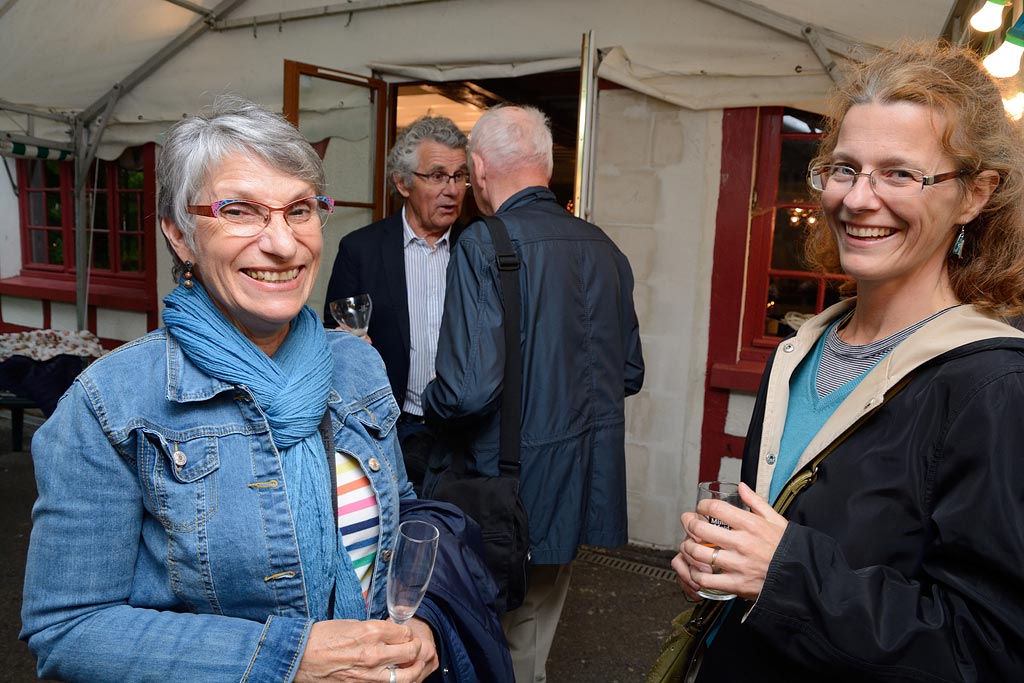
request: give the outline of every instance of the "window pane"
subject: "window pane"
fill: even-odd
[[[39,226],[46,225],[46,219],[45,206],[46,196],[44,192],[30,192],[28,196],[29,214],[28,224],[34,226]]]
[[[27,175],[28,177],[26,185],[29,188],[43,188],[43,162],[35,160],[27,160],[26,163],[28,171]]]
[[[118,185],[120,189],[135,189],[139,190],[143,189],[143,171],[140,169],[131,169],[120,167],[119,174]]]
[[[140,230],[140,214],[141,194],[133,193],[119,193],[120,201],[120,230],[125,231],[136,231]]]
[[[109,233],[105,232],[95,232],[92,237],[92,269],[111,270],[110,259]]]
[[[44,225],[58,227],[62,226],[62,206],[60,193],[52,192],[46,193],[47,215],[47,219]]]
[[[777,270],[807,270],[803,255],[803,246],[806,233],[809,229],[827,229],[826,225],[818,219],[817,215],[809,209],[799,207],[777,208],[775,222],[772,250],[771,268]]]
[[[61,162],[51,160],[45,162],[45,186],[48,188],[59,188],[61,184],[60,179],[60,174]]]
[[[94,187],[100,189],[105,189],[108,187],[107,170],[107,163],[101,160],[94,162],[89,171],[87,183],[90,187]],[[97,173],[97,166],[99,167]]]
[[[120,239],[121,250],[121,272],[141,272],[141,238],[137,235],[122,235]]]
[[[99,193],[92,193],[90,196],[90,209],[92,212],[92,220],[90,221],[94,228],[98,230],[109,230],[109,221],[107,195],[104,191]]]
[[[32,263],[47,264],[47,233],[43,230],[30,230],[30,258]]]
[[[810,161],[814,157],[819,143],[818,139],[787,139],[783,138],[782,143],[778,193],[777,198],[779,203],[794,203],[813,204],[814,200],[811,195],[811,191],[806,181],[806,174]]]
[[[63,252],[63,238],[61,232],[51,230],[46,233],[48,236],[48,262],[52,265],[61,265],[64,263]]]
[[[766,326],[766,335],[785,337],[797,329],[786,323],[787,314],[791,314],[789,320],[800,319],[800,317],[816,313],[816,305],[819,286],[823,286],[821,280],[814,278],[792,278],[770,277]]]

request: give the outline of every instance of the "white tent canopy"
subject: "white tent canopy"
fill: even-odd
[[[605,57],[600,76],[659,98],[694,109],[770,104],[804,105],[819,100],[831,81],[809,42],[754,21],[746,0],[578,0],[501,2],[477,0],[355,0],[350,6],[364,11],[325,14],[323,9],[345,7],[340,1],[314,7],[320,15],[290,22],[288,14],[313,7],[312,0],[191,0],[63,0],[59,2],[7,1],[0,15],[0,101],[74,113],[98,104],[114,87],[191,26],[198,36],[131,89],[120,93],[101,142],[100,156],[113,159],[124,146],[157,139],[170,123],[209,104],[217,93],[235,92],[280,110],[284,58],[367,75],[374,69],[399,78],[455,79],[526,73],[578,64],[581,33],[591,29]],[[884,47],[905,37],[937,37],[948,19],[952,0],[761,0],[760,6],[810,27],[823,37]],[[0,129],[52,140],[69,140],[67,124],[0,111]],[[232,5],[231,11],[208,31],[201,14],[180,4],[210,10]]]

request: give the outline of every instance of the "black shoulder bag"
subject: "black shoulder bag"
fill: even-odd
[[[501,400],[499,477],[490,477],[465,472],[467,453],[462,449],[452,448],[450,466],[438,474],[426,497],[456,505],[481,527],[484,549],[484,560],[494,576],[499,592],[495,606],[499,615],[519,607],[525,597],[529,546],[528,519],[518,493],[519,489],[522,368],[520,333],[520,299],[519,276],[520,262],[502,221],[495,217],[483,217],[494,243],[504,312],[505,359],[503,387]]]

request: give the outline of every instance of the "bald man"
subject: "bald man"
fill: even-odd
[[[627,259],[601,229],[566,212],[548,188],[552,169],[552,139],[547,118],[535,108],[508,106],[488,110],[472,129],[468,150],[472,186],[481,213],[502,218],[520,260],[521,338],[523,360],[520,495],[529,517],[531,565],[525,602],[503,618],[518,683],[543,683],[546,679],[545,665],[568,588],[571,562],[580,544],[611,547],[627,543],[624,446],[624,399],[641,389],[644,371],[637,318],[632,301],[633,276]],[[470,435],[471,469],[485,475],[498,476],[500,417],[504,360],[503,312],[494,247],[485,224],[478,220],[465,229],[453,251],[435,364],[436,378],[424,389],[423,405],[429,420],[457,424],[460,435]],[[431,473],[424,487],[429,497]]]

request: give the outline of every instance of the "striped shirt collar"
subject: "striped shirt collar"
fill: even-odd
[[[402,207],[403,239],[403,247],[408,247],[410,243],[419,240],[426,243],[425,238],[418,236],[411,227],[407,219],[405,206]],[[451,232],[451,225],[440,238],[436,240],[433,246],[435,247],[443,243],[447,243]]]

